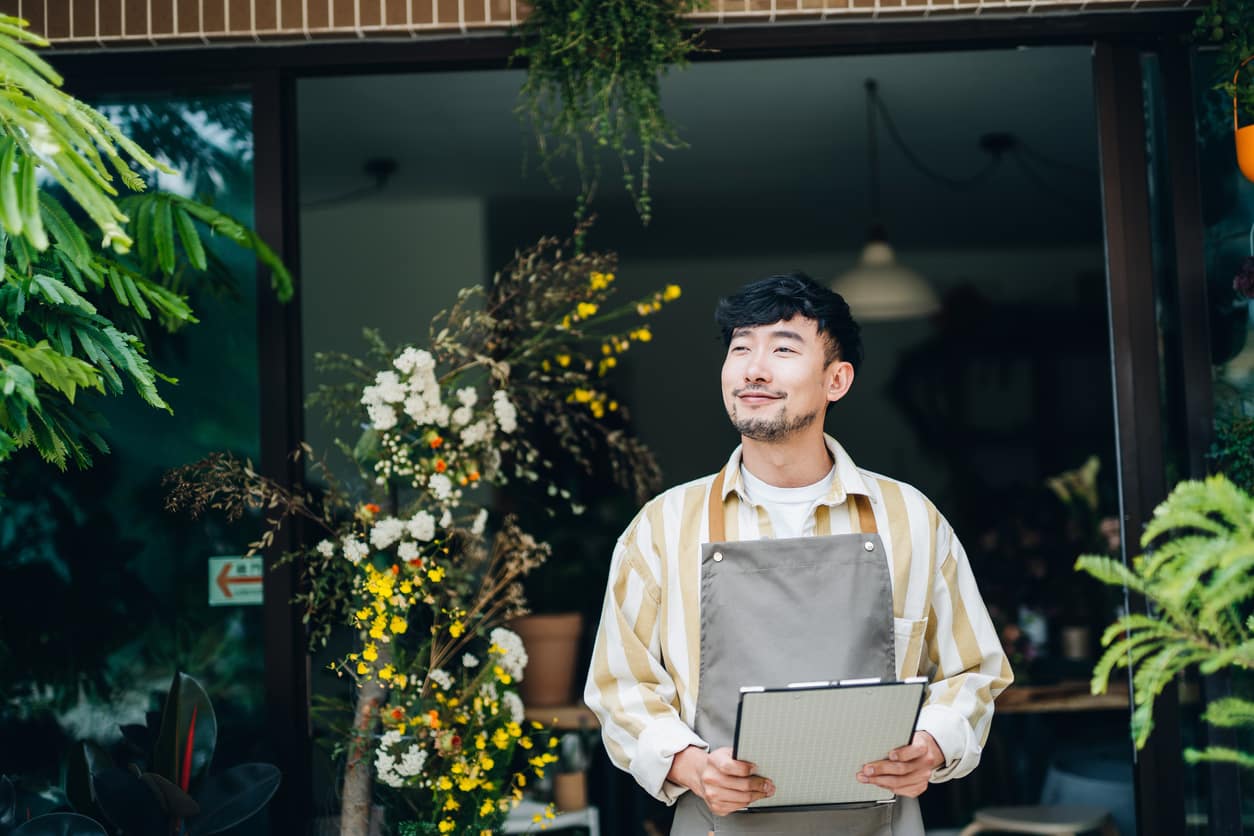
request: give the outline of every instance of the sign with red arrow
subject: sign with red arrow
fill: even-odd
[[[209,558],[209,604],[213,606],[234,605],[254,605],[263,603],[262,595],[264,567],[262,557],[246,557],[226,556]]]

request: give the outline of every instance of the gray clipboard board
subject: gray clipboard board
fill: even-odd
[[[837,682],[800,683],[782,688],[741,688],[732,756],[756,764],[757,773],[774,781],[776,794],[749,805],[747,812],[857,807],[894,802],[895,797],[889,790],[858,782],[855,776],[865,763],[886,758],[891,750],[910,742],[926,691],[927,680],[921,677],[902,681],[856,680]]]

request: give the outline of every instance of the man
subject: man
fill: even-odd
[[[862,356],[860,333],[843,299],[800,273],[761,279],[719,303],[716,316],[727,348],[721,379],[724,406],[742,441],[720,473],[671,489],[648,503],[618,540],[584,699],[600,719],[604,741],[612,760],[659,800],[678,805],[671,834],[703,836],[711,831],[742,833],[832,833],[862,836],[923,836],[916,799],[930,783],[962,776],[975,768],[991,722],[994,697],[1012,681],[1009,666],[975,584],[965,553],[944,518],[916,489],[856,467],[842,447],[822,431],[825,410],[848,394]],[[912,742],[863,767],[856,779],[892,790],[899,802],[872,809],[738,814],[734,812],[775,792],[770,779],[730,756],[739,686],[866,677],[903,678],[926,675],[931,681]]]

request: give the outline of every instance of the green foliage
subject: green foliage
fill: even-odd
[[[600,172],[599,151],[608,148],[621,161],[623,182],[644,224],[652,217],[649,184],[651,162],[660,158],[659,150],[683,145],[661,107],[660,78],[671,66],[683,66],[695,45],[695,37],[684,29],[680,16],[700,6],[696,0],[536,0],[521,30],[523,43],[514,55],[527,61],[528,73],[519,110],[527,116],[535,132],[542,163],[552,179],[552,162],[573,154],[581,182],[577,219],[583,216],[596,191]]]
[[[1236,96],[1241,113],[1246,116],[1254,115],[1254,85],[1247,80],[1234,84],[1234,76],[1242,61],[1254,53],[1254,5],[1247,0],[1211,0],[1195,22],[1193,37],[1194,43],[1218,47],[1215,89],[1223,91],[1229,101]],[[1254,70],[1254,61],[1241,72],[1248,74]]]
[[[1143,746],[1153,729],[1153,701],[1175,677],[1194,665],[1206,675],[1228,668],[1254,668],[1254,619],[1249,613],[1254,594],[1254,498],[1220,474],[1204,481],[1181,482],[1156,510],[1140,541],[1145,553],[1133,559],[1131,569],[1106,556],[1080,556],[1075,567],[1110,585],[1124,585],[1145,597],[1155,608],[1154,615],[1128,613],[1106,629],[1101,641],[1106,650],[1093,671],[1092,688],[1095,694],[1106,690],[1113,670],[1129,667],[1133,673],[1132,735],[1138,748]],[[1236,697],[1212,702],[1203,718],[1214,726],[1254,728],[1254,703]],[[1189,762],[1220,760],[1254,767],[1254,756],[1213,747],[1206,750],[1185,752]]]
[[[1254,417],[1238,415],[1229,419],[1215,421],[1215,438],[1207,455],[1217,472],[1222,472],[1245,491],[1254,490]]]
[[[0,101],[0,388],[0,463],[16,449],[34,446],[44,459],[64,469],[71,461],[82,468],[90,464],[92,451],[107,451],[96,412],[75,399],[81,389],[116,396],[131,388],[149,406],[170,410],[157,388],[158,381],[176,382],[155,370],[146,356],[145,333],[151,323],[169,332],[196,321],[187,294],[199,284],[220,287],[231,280],[205,244],[204,235],[220,236],[252,252],[271,272],[273,289],[282,300],[292,297],[292,279],[274,252],[241,222],[206,204],[173,194],[141,194],[146,183],[136,170],[173,172],[128,138],[101,113],[60,90],[61,77],[27,45],[45,46],[44,41],[25,30],[25,21],[0,14],[0,74],[7,80]],[[114,180],[121,180],[129,194],[120,198]]]

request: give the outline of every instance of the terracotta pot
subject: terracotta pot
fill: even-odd
[[[554,802],[559,811],[572,812],[586,808],[588,803],[586,773],[580,772],[556,773],[554,777]]]
[[[524,704],[530,707],[550,707],[570,704],[574,699],[575,670],[583,624],[582,613],[564,613],[549,615],[530,615],[513,620],[508,626],[522,638],[528,657],[528,662],[519,688]]]

